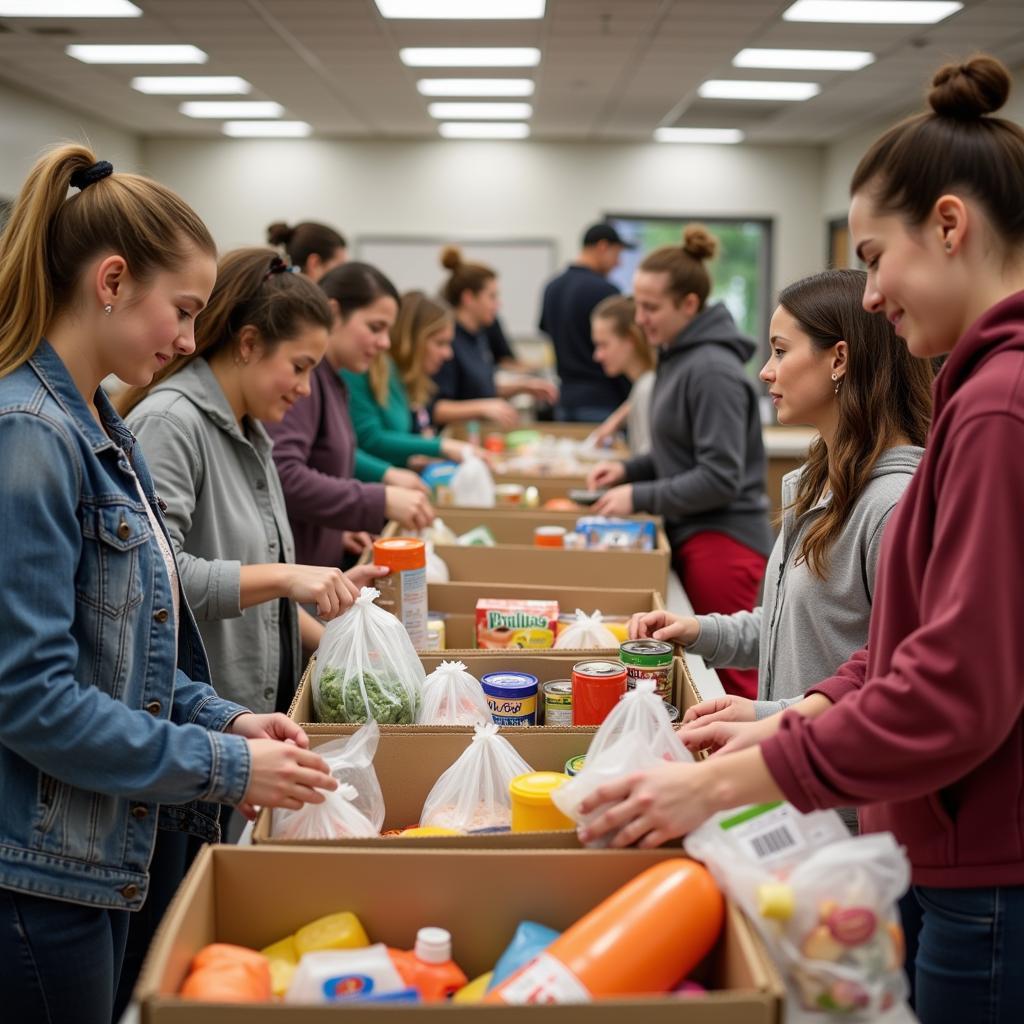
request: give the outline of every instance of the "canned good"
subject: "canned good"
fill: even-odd
[[[538,526],[534,532],[534,545],[539,547],[558,548],[564,547],[564,542],[567,530],[563,527],[557,526]]]
[[[529,673],[508,671],[488,673],[482,676],[480,681],[494,722],[500,726],[536,726],[538,682],[537,677]]]
[[[672,664],[674,652],[673,645],[667,642],[648,639],[626,641],[620,647],[620,660],[627,672],[627,688],[634,689],[638,680],[649,679],[654,682],[657,695],[667,702],[672,697]]]
[[[573,668],[572,676],[573,698],[573,725],[600,725],[626,691],[627,672],[625,667],[618,663],[605,661],[588,661],[577,663]]]
[[[565,765],[565,772],[568,776],[572,777],[580,773],[584,766],[586,758],[586,754],[581,754],[573,757],[568,760]]]
[[[544,700],[544,725],[549,726],[573,726],[572,707],[572,680],[551,680],[543,686]]]
[[[674,724],[679,722],[680,717],[680,713],[679,709],[667,701],[663,701],[663,705],[669,718],[670,723]]]
[[[552,801],[552,792],[569,781],[565,774],[551,771],[540,771],[517,776],[511,780],[509,791],[511,800],[511,832],[566,830],[575,828],[575,823],[561,812]]]
[[[517,506],[523,503],[524,492],[525,488],[520,484],[507,483],[495,485],[495,500],[498,505],[513,505]]]

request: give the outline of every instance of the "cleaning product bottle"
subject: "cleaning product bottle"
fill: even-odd
[[[468,983],[465,973],[452,961],[451,935],[445,928],[427,927],[418,930],[414,950],[408,951],[389,949],[389,953],[404,982],[419,991],[424,1002],[440,1002],[446,1000]]]
[[[660,862],[636,876],[556,938],[547,949],[491,991],[484,999],[484,1003],[527,1004],[577,1003],[599,998],[667,992],[706,956],[718,939],[724,916],[724,900],[715,883],[703,865],[687,859],[675,858]]]

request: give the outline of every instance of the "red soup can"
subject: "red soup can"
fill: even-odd
[[[626,692],[627,675],[626,668],[619,663],[601,660],[576,663],[572,670],[573,714],[573,726],[600,725]]]

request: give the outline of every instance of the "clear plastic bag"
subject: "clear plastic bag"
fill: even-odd
[[[509,789],[512,779],[533,770],[506,739],[498,734],[497,724],[475,725],[475,733],[469,746],[437,781],[425,801],[419,825],[450,828],[465,832],[494,828],[506,828],[511,826],[511,799]]]
[[[359,795],[355,787],[349,784],[340,784],[336,790],[326,792],[323,803],[307,803],[298,811],[275,810],[273,820],[273,834],[276,838],[298,840],[327,840],[345,838],[370,838],[379,835],[379,831],[355,805]]]
[[[442,518],[436,517],[432,524],[421,531],[421,535],[425,541],[431,542],[433,544],[449,544],[453,545],[457,543],[457,538],[455,533],[445,523]]]
[[[491,713],[479,681],[469,673],[465,664],[461,662],[442,661],[439,667],[428,676],[423,686],[421,704],[416,724],[431,725],[486,725],[492,721]]]
[[[652,680],[639,680],[635,689],[628,691],[600,726],[589,747],[582,770],[553,792],[552,799],[557,807],[580,826],[587,826],[603,812],[603,807],[588,814],[580,812],[580,805],[595,790],[632,772],[654,767],[663,762],[688,762],[694,760],[674,731]],[[613,836],[609,834],[588,845],[605,847]]]
[[[909,886],[910,868],[905,854],[890,832],[851,837],[834,810],[803,815],[787,803],[754,806],[716,815],[685,839],[687,853],[705,862],[722,889],[742,907],[754,923],[786,980],[790,1004],[787,1020],[810,1023],[833,1014],[845,1021],[868,1022],[912,1019],[905,1004],[907,986],[903,969],[904,941],[896,902]]]
[[[342,801],[350,806],[342,808],[332,798],[338,791],[328,792],[324,804],[308,804],[296,811],[277,809],[273,812],[273,834],[289,838],[337,838],[343,836],[360,837],[362,832],[330,831],[333,826],[363,829],[355,816],[364,819],[371,835],[378,835],[385,818],[384,798],[373,764],[379,741],[379,726],[371,720],[350,736],[342,737],[315,748],[315,752],[325,760],[332,776],[353,792]],[[319,831],[328,831],[327,835],[311,834]]]
[[[352,607],[327,625],[317,652],[317,663],[312,682],[314,706],[318,721],[332,723],[362,723],[373,720],[383,724],[410,724],[415,723],[420,691],[426,675],[401,620],[372,603],[380,594],[375,588],[364,587]]]
[[[468,507],[494,507],[496,503],[496,496],[494,480],[487,464],[477,455],[468,453],[451,478],[450,488],[454,505]]]
[[[447,565],[441,557],[435,551],[433,541],[427,540],[425,544],[426,558],[426,583],[445,583],[450,581],[450,573]]]
[[[575,614],[575,621],[568,625],[560,625],[558,636],[554,645],[554,649],[606,649],[619,647],[619,642],[615,635],[603,624],[601,611],[595,610],[591,616],[577,608]]]

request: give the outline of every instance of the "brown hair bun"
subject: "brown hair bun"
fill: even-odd
[[[291,227],[285,222],[274,222],[267,229],[267,239],[269,244],[275,246],[287,246],[294,236],[295,229]]]
[[[934,76],[928,98],[929,103],[936,115],[957,120],[972,120],[997,111],[1005,104],[1010,90],[1011,80],[1006,68],[1000,61],[985,55],[977,55],[962,63],[953,63],[943,66]]]
[[[456,245],[447,245],[442,249],[440,259],[441,265],[446,269],[452,271],[456,270],[463,262],[462,252],[460,247]]]
[[[694,259],[701,261],[712,259],[717,251],[718,243],[716,238],[710,234],[704,226],[697,224],[691,224],[684,229],[682,247],[685,253]]]

